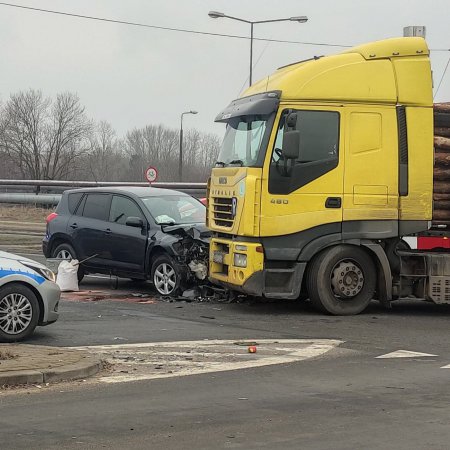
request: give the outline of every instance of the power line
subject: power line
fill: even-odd
[[[156,29],[170,31],[203,35],[249,40],[251,37],[240,35],[215,33],[181,28],[167,27],[160,26],[114,19],[71,13],[60,11],[39,8],[3,2],[0,2],[0,5],[10,7],[50,14],[72,17],[83,19],[93,20],[124,25]],[[259,41],[283,43],[320,46],[335,47],[343,47],[341,48],[351,47],[351,45],[346,45],[325,43],[306,42],[287,40],[264,38],[255,38],[253,39]]]
[[[71,13],[61,11],[45,9],[10,3],[0,2],[0,6],[5,6],[20,9],[50,14],[104,22],[125,25],[169,31],[202,35],[211,36],[240,39],[250,40],[250,37],[242,35],[228,34],[208,32],[181,28],[170,27],[166,27],[148,24],[94,16]],[[350,48],[354,46],[352,45],[313,42],[265,38],[260,38],[254,37],[253,39],[258,41],[306,45],[345,48]],[[441,48],[437,49],[430,49],[430,51],[437,52],[450,52],[450,48]]]

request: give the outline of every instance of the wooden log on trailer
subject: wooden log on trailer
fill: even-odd
[[[441,103],[435,103],[433,106],[434,111],[441,112],[450,112],[450,102],[443,102]]]
[[[450,164],[450,151],[448,152],[439,152],[439,151],[435,153],[435,165],[438,166],[449,166]]]
[[[434,136],[434,145],[439,148],[442,149],[446,150],[450,150],[450,138],[439,136]]]
[[[433,212],[432,217],[433,221],[450,221],[450,210],[446,210],[438,209],[440,210],[435,209]]]
[[[435,167],[434,168],[434,180],[442,181],[446,181],[449,182],[450,180],[450,168],[445,167],[445,168],[437,166]],[[447,185],[449,184],[448,182]],[[448,191],[443,191],[446,192]]]
[[[438,180],[437,180],[435,176],[434,183],[433,192],[436,194],[450,194],[450,179],[449,182]]]
[[[438,193],[434,192],[433,195],[433,199],[435,202],[442,201],[450,201],[450,189],[448,193]]]
[[[434,133],[435,137],[450,137],[450,128],[446,127],[435,127],[434,129]]]

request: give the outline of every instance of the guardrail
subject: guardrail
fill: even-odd
[[[206,196],[206,183],[168,182],[156,182],[151,184],[144,182],[106,182],[84,181],[44,180],[12,180],[0,179],[0,203],[19,204],[30,204],[52,206],[56,205],[61,197],[62,192],[69,189],[96,187],[150,187],[179,190],[198,198]]]

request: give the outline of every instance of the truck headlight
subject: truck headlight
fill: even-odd
[[[247,255],[245,254],[238,253],[234,253],[234,264],[232,264],[236,267],[240,267],[245,268],[247,267]]]

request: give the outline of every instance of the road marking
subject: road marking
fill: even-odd
[[[425,353],[411,351],[403,350],[398,350],[393,352],[385,354],[386,355],[377,356],[376,358],[380,359],[399,358],[409,358],[428,357],[435,357],[438,355]]]
[[[344,341],[323,339],[314,340],[298,339],[265,339],[261,340],[250,340],[243,342],[237,342],[233,340],[209,340],[107,345],[103,346],[68,347],[74,349],[86,350],[99,356],[112,366],[109,374],[101,377],[100,381],[107,383],[115,383],[175,377],[225,371],[236,370],[297,362],[320,356],[339,346]],[[248,346],[252,344],[257,343],[257,353],[248,353]]]
[[[449,364],[447,365],[446,365],[440,368],[445,369],[450,369],[450,364]]]

